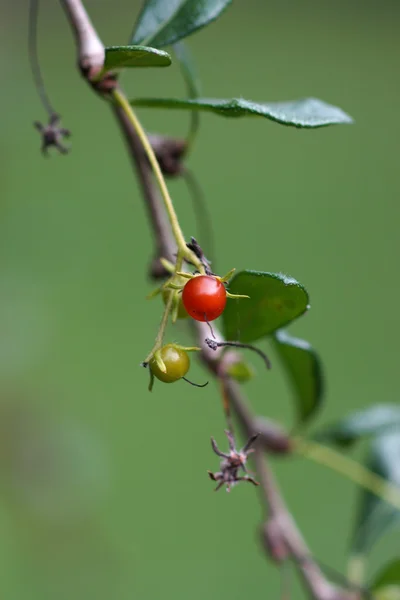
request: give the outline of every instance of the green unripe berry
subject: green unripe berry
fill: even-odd
[[[188,354],[185,350],[177,347],[173,344],[168,344],[159,349],[159,356],[164,363],[166,368],[166,372],[163,372],[154,357],[150,361],[149,366],[154,376],[161,381],[168,383],[172,383],[184,377],[190,368],[190,360]]]

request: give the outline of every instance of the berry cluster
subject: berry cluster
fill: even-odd
[[[179,272],[173,275],[160,289],[162,296],[165,305],[171,304],[172,321],[190,317],[198,321],[210,323],[219,317],[224,311],[228,297],[233,297],[226,289],[225,284],[231,274],[221,278],[213,274],[194,274]],[[201,350],[197,348],[185,348],[176,344],[169,343],[156,350],[148,362],[142,364],[149,366],[152,376],[165,383],[172,383],[181,379],[188,381],[185,376],[190,367],[189,350]]]
[[[152,293],[149,298],[161,293],[165,306],[164,315],[154,348],[142,365],[150,368],[150,391],[156,378],[165,383],[172,383],[181,379],[197,387],[204,387],[208,383],[201,385],[193,383],[185,377],[190,367],[188,352],[202,350],[197,347],[184,347],[174,343],[163,345],[164,332],[170,313],[173,323],[178,319],[190,317],[197,321],[208,323],[213,339],[207,337],[203,343],[212,350],[232,346],[251,350],[258,354],[263,360],[268,370],[272,367],[267,355],[260,349],[248,344],[237,341],[217,341],[210,323],[223,314],[228,298],[249,298],[249,296],[233,294],[227,291],[226,286],[234,271],[233,269],[223,277],[214,274],[197,241],[192,238],[192,243],[187,245],[194,251],[196,256],[201,262],[201,268],[203,272],[192,273],[180,271],[182,261],[174,265],[165,259],[161,259],[162,264],[171,274],[170,278],[159,288]]]

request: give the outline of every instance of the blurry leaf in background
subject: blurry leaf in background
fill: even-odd
[[[378,600],[400,600],[400,559],[397,558],[385,566],[376,577],[370,586],[373,592],[373,596]]]
[[[383,533],[398,523],[400,519],[400,510],[394,507],[370,492],[362,490],[355,522],[352,543],[352,551],[357,554],[366,554]],[[380,435],[373,440],[366,462],[366,467],[388,481],[400,487],[400,426],[395,432],[391,431]]]
[[[227,117],[236,118],[246,116],[259,116],[289,126],[300,128],[315,128],[337,124],[348,124],[353,122],[352,118],[341,109],[314,98],[308,98],[294,101],[265,103],[259,103],[238,98],[230,99],[199,98],[193,99],[158,98],[135,98],[130,101],[133,106],[183,110],[200,110]]]
[[[374,589],[391,584],[396,584],[400,586],[400,558],[396,558],[396,559],[387,564],[378,574],[374,579],[370,587]]]
[[[329,424],[317,432],[314,437],[318,440],[335,444],[343,447],[350,446],[362,438],[380,433],[386,429],[395,427],[400,428],[400,406],[393,404],[379,404],[368,407],[367,409],[355,412],[333,424]]]
[[[299,422],[306,422],[321,407],[323,394],[323,375],[321,362],[318,355],[309,343],[304,340],[292,337],[283,330],[278,330],[273,337],[274,345],[285,369],[288,373],[292,383],[296,399],[296,410]]]
[[[172,63],[170,55],[167,52],[154,48],[142,46],[113,46],[105,48],[105,59],[103,72],[125,68],[138,67],[163,67],[168,66]]]
[[[272,333],[276,330],[286,325],[307,311],[309,307],[309,298],[305,288],[294,279],[282,274],[269,273],[245,270],[235,274],[229,283],[229,292],[233,294],[245,294],[251,297],[235,300],[229,298],[222,317],[225,337],[229,340],[235,340],[249,343],[255,341]]]
[[[131,42],[133,44],[149,44],[159,47],[171,44],[187,36],[216,19],[232,0],[148,0],[145,1],[136,23]]]
[[[377,600],[400,600],[400,585],[387,585],[374,590],[373,597]]]
[[[226,370],[227,374],[237,381],[243,383],[253,378],[255,374],[254,368],[248,363],[243,360],[237,361],[229,364]]]

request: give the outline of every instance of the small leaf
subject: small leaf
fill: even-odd
[[[191,34],[216,19],[231,2],[231,0],[146,0],[137,20],[131,42],[135,44],[151,44],[158,47],[169,45]]]
[[[400,586],[400,558],[397,558],[385,566],[374,579],[373,583],[369,586],[372,590],[383,586],[394,585]]]
[[[400,427],[400,406],[392,404],[378,404],[356,412],[342,419],[335,423],[328,425],[318,432],[315,436],[318,440],[333,443],[343,447],[351,445],[362,438],[379,433],[386,429],[396,426]]]
[[[305,288],[294,279],[281,274],[259,272],[246,270],[238,273],[231,280],[229,286],[229,292],[233,294],[247,294],[250,299],[228,299],[227,305],[223,314],[223,324],[225,336],[228,340],[235,340],[249,343],[257,340],[272,333],[306,312],[309,307],[309,298]]]
[[[395,525],[400,518],[400,511],[372,493],[363,490],[361,496],[352,543],[353,551],[357,554],[366,554],[385,531]],[[371,446],[370,453],[367,459],[367,468],[395,485],[400,486],[400,430],[394,432],[387,432],[375,438]]]
[[[227,374],[238,382],[243,383],[248,381],[254,377],[255,372],[253,368],[247,363],[243,361],[238,361],[229,365],[227,369]]]
[[[315,128],[335,124],[344,124],[353,122],[352,118],[339,108],[314,98],[308,98],[295,101],[266,103],[258,103],[242,99],[211,99],[207,98],[187,99],[153,98],[138,98],[131,100],[131,105],[153,108],[196,110],[203,110],[227,117],[260,116],[285,125],[301,128]]]
[[[284,330],[279,330],[274,335],[274,345],[292,381],[296,396],[298,418],[300,422],[304,422],[310,418],[321,406],[323,393],[323,378],[321,362],[317,354],[310,344],[304,340],[295,338],[289,335]]]
[[[102,72],[124,68],[137,67],[161,67],[168,66],[172,63],[170,55],[167,52],[154,48],[143,46],[113,46],[105,48],[105,62]]]

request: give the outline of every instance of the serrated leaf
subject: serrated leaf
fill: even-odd
[[[223,314],[223,325],[225,337],[229,340],[235,340],[250,343],[270,334],[286,325],[307,311],[309,307],[309,298],[306,289],[294,279],[282,274],[270,273],[246,270],[235,274],[229,284],[229,292],[233,294],[243,294],[251,297],[247,299],[228,299],[227,305]]]
[[[386,429],[396,427],[400,427],[400,406],[393,404],[378,404],[356,412],[342,419],[337,422],[326,426],[314,435],[320,441],[333,443],[343,447],[351,445],[361,438],[380,433]]]
[[[370,492],[362,490],[353,536],[352,545],[355,554],[366,554],[382,534],[400,520],[400,510]],[[395,432],[387,432],[376,437],[372,443],[369,455],[366,462],[367,468],[393,484],[400,487],[400,429]]]
[[[286,102],[258,103],[242,99],[212,99],[208,98],[186,99],[156,98],[139,98],[131,100],[131,105],[152,108],[195,110],[201,110],[228,117],[259,116],[289,126],[301,128],[314,128],[336,124],[347,124],[353,122],[352,118],[339,108],[314,98],[309,98]]]
[[[284,330],[279,330],[273,335],[274,345],[283,364],[289,375],[295,392],[297,413],[299,422],[305,423],[321,406],[323,393],[323,381],[322,366],[319,358],[316,352],[307,341],[290,336]]]
[[[131,42],[135,44],[149,44],[159,47],[171,44],[193,33],[216,19],[231,2],[231,0],[148,0],[145,1],[136,23]]]
[[[396,585],[400,586],[400,558],[397,558],[386,565],[378,574],[370,586],[371,589],[375,589],[384,586],[392,585]]]
[[[230,364],[227,368],[227,374],[238,382],[243,383],[248,381],[253,378],[255,372],[253,368],[249,364],[244,361],[238,361]]]
[[[170,55],[167,52],[150,47],[142,46],[113,46],[105,48],[105,60],[103,72],[125,68],[140,67],[163,67],[168,66],[172,63]]]

